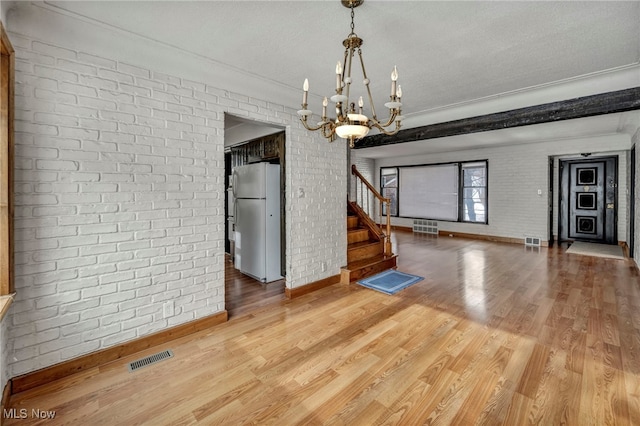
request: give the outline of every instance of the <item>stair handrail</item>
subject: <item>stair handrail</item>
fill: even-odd
[[[356,165],[354,163],[351,168],[352,173],[356,178],[356,202],[361,208],[372,220],[379,228],[384,240],[384,254],[388,256],[392,255],[391,230],[390,209],[391,211],[391,199],[383,197],[376,189],[357,169]],[[380,205],[379,215],[380,221],[378,222],[373,219],[374,213],[373,215],[369,208],[369,199],[368,195],[365,202],[365,192],[362,186],[364,185],[367,188],[369,193],[379,201]],[[382,222],[382,212],[386,210],[386,231],[383,227]],[[358,193],[358,183],[360,183],[360,190]],[[385,210],[382,205],[387,205]]]

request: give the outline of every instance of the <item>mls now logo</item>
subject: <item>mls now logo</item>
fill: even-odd
[[[26,409],[22,409],[18,410],[18,409],[13,408],[11,409],[3,409],[3,414],[4,418],[13,419],[24,419],[28,417],[28,410]]]
[[[29,417],[39,419],[53,419],[57,413],[54,411],[49,411],[37,409],[32,409],[30,413],[26,408],[20,409],[13,408],[9,409],[3,409],[3,414],[4,418],[11,419],[25,419]]]

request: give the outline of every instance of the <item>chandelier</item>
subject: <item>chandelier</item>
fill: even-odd
[[[327,109],[330,101],[324,96],[321,121],[315,125],[310,125],[308,121],[312,114],[307,105],[309,84],[306,78],[303,85],[303,94],[302,109],[297,112],[304,127],[310,131],[321,131],[323,136],[331,142],[335,140],[336,136],[349,140],[350,149],[354,147],[355,140],[364,137],[374,127],[387,135],[393,135],[399,131],[401,124],[401,99],[402,93],[401,86],[397,84],[398,74],[395,65],[391,74],[391,86],[390,101],[384,104],[389,110],[389,117],[385,120],[378,120],[369,85],[370,81],[367,76],[361,49],[364,40],[354,33],[354,9],[362,4],[365,0],[341,0],[342,5],[351,9],[351,32],[342,43],[345,48],[343,64],[338,62],[335,70],[336,74],[336,93],[330,99],[335,105],[337,118],[327,118]],[[364,101],[362,96],[359,97],[357,110],[355,102],[350,102],[350,97],[352,61],[356,51],[358,55],[371,112],[371,119],[363,114]],[[389,128],[395,123],[395,127]]]

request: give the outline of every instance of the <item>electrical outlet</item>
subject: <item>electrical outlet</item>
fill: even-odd
[[[326,262],[321,262],[321,272],[325,272],[327,268],[327,266]]]
[[[168,301],[164,303],[163,308],[163,318],[166,318],[174,316],[175,314],[174,302],[172,301]]]

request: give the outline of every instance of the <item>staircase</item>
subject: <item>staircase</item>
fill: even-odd
[[[362,209],[361,204],[369,205],[358,201],[367,195],[360,196],[356,195],[356,201],[348,201],[347,210],[347,240],[348,244],[347,253],[347,266],[341,269],[341,283],[345,284],[365,278],[388,269],[396,267],[397,255],[393,254],[389,236],[390,232],[389,216],[387,222],[386,232],[371,219],[372,214],[366,212]],[[389,203],[388,199],[381,197],[378,193],[360,174],[353,165],[352,172],[367,190],[383,203]],[[362,188],[361,192],[366,191]]]

